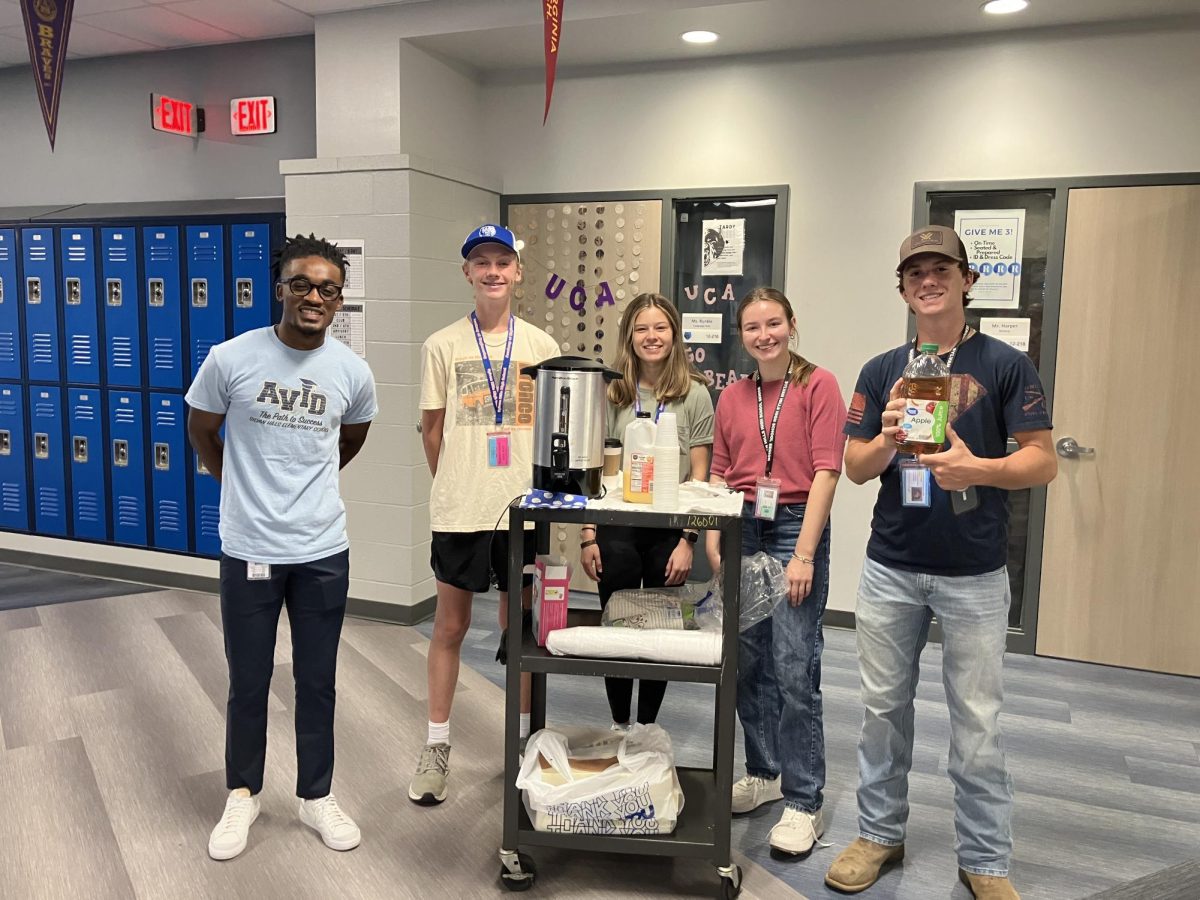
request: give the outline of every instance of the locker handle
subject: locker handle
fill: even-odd
[[[235,301],[238,308],[253,308],[253,283],[251,279],[240,278],[236,280],[235,295]]]
[[[82,292],[80,279],[76,277],[68,277],[65,281],[65,287],[66,301],[67,305],[81,305],[82,301]]]
[[[87,463],[88,459],[88,437],[73,436],[73,458],[76,463]]]
[[[6,430],[0,430],[0,455],[11,455],[11,434],[9,430],[5,429]]]
[[[40,304],[42,299],[41,283],[41,279],[37,277],[27,277],[26,281],[27,287],[27,303],[31,305]]]
[[[201,279],[192,279],[191,283],[192,303],[192,307],[205,308],[208,304],[208,286],[207,279],[199,278]]]
[[[123,439],[113,439],[113,462],[114,466],[128,466],[129,462],[128,441]]]
[[[163,279],[157,278],[152,278],[148,280],[148,305],[155,307],[163,307],[165,304],[165,288]]]
[[[169,454],[169,445],[165,443],[154,443],[154,465],[157,470],[167,471],[170,469]]]
[[[107,287],[107,302],[109,306],[118,307],[122,305],[122,283],[120,279],[108,279],[106,283]]]
[[[0,276],[0,304],[4,303],[4,279]]]
[[[48,434],[44,433],[36,433],[34,436],[34,454],[36,459],[49,459],[49,441]]]

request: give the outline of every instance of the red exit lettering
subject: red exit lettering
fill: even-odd
[[[231,117],[231,132],[235,135],[247,135],[272,133],[276,132],[275,107],[275,99],[272,95],[261,97],[239,98],[231,101],[230,111]]]
[[[152,127],[156,130],[178,134],[189,135],[194,134],[193,116],[194,104],[164,95],[152,94]]]

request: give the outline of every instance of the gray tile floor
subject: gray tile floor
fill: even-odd
[[[226,686],[218,603],[213,596],[172,591],[151,591],[0,611],[0,798],[0,896],[7,898],[356,898],[495,897],[501,798],[502,674],[495,662],[495,601],[479,600],[453,716],[452,798],[432,810],[408,803],[405,788],[425,732],[425,625],[415,629],[348,620],[340,655],[336,793],[364,829],[364,844],[348,855],[329,852],[295,817],[290,641],[281,623],[269,729],[268,774],[262,813],[243,857],[217,864],[205,855],[206,838],[223,804],[223,711]],[[1017,791],[1015,876],[1025,898],[1077,898],[1200,856],[1200,710],[1197,681],[1026,657],[1008,659],[1009,706],[1005,721]],[[909,858],[866,896],[877,898],[966,898],[954,879],[950,786],[945,774],[948,730],[935,649],[926,652],[920,697]],[[538,850],[539,878],[532,897],[714,897],[717,880],[705,864]],[[829,833],[836,849],[854,834],[855,744],[860,716],[852,633],[829,630],[825,662]],[[777,862],[765,850],[765,835],[778,813],[772,808],[734,822],[735,851],[746,872],[745,898],[831,897],[820,881],[834,849],[797,863]],[[672,684],[660,721],[673,735],[680,763],[703,764],[710,758],[711,687]],[[607,722],[603,688],[593,679],[551,678],[550,720]]]
[[[1200,856],[1200,680],[1025,656],[1009,655],[1006,660],[1006,706],[1003,718],[1010,765],[1016,786],[1014,882],[1028,900],[1082,897]],[[827,753],[826,840],[834,845],[800,862],[779,861],[770,856],[765,837],[781,813],[776,804],[735,820],[732,840],[742,854],[810,898],[845,896],[824,887],[823,874],[837,851],[856,836],[856,745],[862,713],[853,632],[826,628],[823,681]],[[917,704],[917,739],[910,785],[912,807],[906,862],[885,875],[867,896],[903,900],[970,897],[957,882],[953,827],[953,791],[947,775],[949,725],[940,673],[940,647],[931,644],[924,655]],[[671,733],[679,763],[699,766],[711,761],[713,688],[701,685],[671,684],[658,721]],[[595,678],[549,677],[548,722],[609,722],[603,687]],[[463,660],[501,687],[503,672],[492,659],[498,639],[496,601],[483,596],[478,599]],[[736,776],[745,771],[739,726]],[[572,595],[572,605],[587,605],[591,598]],[[417,629],[429,635],[432,626],[427,621]]]

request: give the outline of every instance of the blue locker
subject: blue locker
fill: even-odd
[[[23,378],[18,306],[16,233],[14,229],[0,229],[0,379],[19,380]]]
[[[37,534],[68,536],[68,513],[62,397],[60,387],[31,385],[29,390],[30,426],[29,430],[32,456],[34,530]]]
[[[103,435],[102,395],[98,388],[68,388],[69,453],[70,457],[73,537],[108,542],[108,495],[105,482],[106,456]]]
[[[24,293],[26,308],[25,330],[28,343],[27,355],[29,381],[61,382],[57,287],[56,282],[54,237],[52,228],[27,228],[20,231],[24,269]]]
[[[146,500],[147,456],[143,434],[144,416],[144,401],[141,392],[114,390],[108,393],[108,416],[110,440],[108,463],[110,472],[113,514],[112,526],[114,543],[147,546],[147,505]]]
[[[182,321],[180,282],[179,235],[177,227],[160,226],[143,228],[143,248],[146,283],[145,305],[146,311],[146,344],[149,367],[149,386],[159,388],[183,388]]]
[[[268,224],[230,225],[231,237],[231,279],[233,286],[232,319],[234,335],[270,325],[273,297],[270,266],[270,230]]]
[[[29,531],[28,498],[28,476],[25,452],[26,448],[23,395],[21,386],[12,384],[0,384],[0,528],[24,531]]]
[[[99,333],[99,315],[97,302],[95,233],[92,228],[64,227],[59,230],[60,254],[63,279],[63,324],[65,335],[64,355],[66,368],[66,381],[71,384],[96,385],[100,384]]]
[[[99,287],[103,305],[106,337],[106,377],[109,385],[135,387],[142,386],[142,349],[138,297],[136,233],[133,228],[102,228],[101,233],[101,273]]]
[[[181,394],[151,393],[150,398],[150,429],[153,509],[152,518],[154,547],[188,552],[189,547],[189,526],[187,512],[186,408]]]
[[[186,227],[187,271],[185,286],[189,313],[190,369],[189,382],[196,374],[211,348],[226,339],[225,288],[225,264],[223,226],[202,225]]]
[[[194,479],[193,490],[195,553],[215,558],[220,556],[221,546],[219,532],[220,482],[211,476],[198,455],[189,448],[189,457]]]

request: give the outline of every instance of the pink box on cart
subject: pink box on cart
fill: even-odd
[[[552,631],[566,627],[569,590],[570,567],[564,559],[555,555],[539,554],[535,560],[533,584],[533,630],[538,646],[545,646],[547,637]]]

